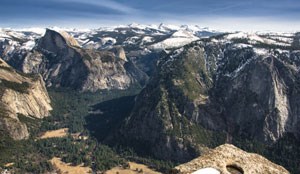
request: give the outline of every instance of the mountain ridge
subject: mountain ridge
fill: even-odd
[[[81,31],[71,30],[64,34],[60,33],[59,29],[47,29],[43,36],[32,32],[4,31],[14,34],[6,35],[0,35],[0,54],[8,64],[24,73],[32,73],[41,74],[47,86],[53,90],[70,89],[78,94],[91,92],[96,96],[104,90],[108,92],[118,90],[126,92],[131,88],[137,88],[142,90],[136,97],[131,97],[131,103],[135,105],[131,111],[131,105],[124,109],[128,115],[122,114],[118,121],[118,116],[110,118],[118,123],[115,129],[106,135],[101,136],[105,143],[114,146],[126,146],[135,150],[143,155],[166,161],[181,162],[186,162],[204,153],[207,147],[212,148],[225,143],[232,143],[242,148],[246,148],[264,155],[289,169],[297,170],[294,163],[297,163],[297,137],[299,137],[298,107],[300,54],[299,33],[273,33],[245,32],[225,33],[211,32],[206,29],[199,29],[207,35],[200,35],[196,30],[200,27],[183,26],[176,28],[172,26],[160,25],[161,29],[136,24],[129,26],[120,26],[116,28]],[[290,155],[296,162],[288,164],[278,156],[285,158]],[[99,110],[95,110],[95,115],[106,114]],[[296,154],[291,154],[289,149],[293,149]],[[97,131],[92,133],[97,136]]]

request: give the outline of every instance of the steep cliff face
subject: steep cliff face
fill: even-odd
[[[146,146],[150,154],[163,159],[172,159],[178,161],[185,161],[192,158],[198,154],[195,141],[198,137],[193,132],[198,129],[208,136],[211,136],[210,132],[206,131],[200,127],[192,120],[196,118],[199,113],[197,109],[198,105],[205,105],[208,101],[208,91],[212,85],[212,74],[208,71],[209,67],[208,68],[205,61],[210,61],[211,57],[205,56],[205,51],[202,45],[194,45],[189,47],[183,48],[176,50],[170,55],[161,60],[159,63],[157,72],[146,87],[137,98],[135,107],[121,130],[122,137],[126,137],[126,139],[129,143],[134,142],[142,146]]]
[[[22,71],[28,73],[40,73],[46,81],[46,86],[63,87],[69,87],[85,91],[95,91],[101,89],[126,89],[132,85],[137,84],[142,84],[147,80],[147,76],[143,72],[138,70],[136,66],[131,66],[132,62],[127,62],[123,48],[118,49],[117,57],[113,52],[105,51],[99,51],[80,48],[77,42],[71,36],[48,29],[43,37],[39,40],[35,50],[28,54],[25,58],[22,65]]]
[[[299,51],[291,49],[283,51],[279,49],[257,48],[248,47],[224,51],[224,59],[218,69],[218,79],[215,80],[215,85],[213,89],[213,96],[222,109],[221,117],[225,119],[226,129],[231,135],[235,135],[250,139],[255,139],[261,142],[268,142],[269,144],[275,142],[281,138],[287,133],[291,133],[295,136],[299,136],[299,131],[297,127],[299,114],[297,107],[300,103],[293,98],[299,96]]]
[[[146,144],[151,154],[159,158],[183,161],[192,158],[194,154],[201,153],[201,146],[214,146],[232,141],[232,138],[237,137],[247,140],[256,141],[270,145],[289,133],[299,138],[299,115],[298,111],[299,101],[295,99],[299,96],[299,50],[282,51],[275,49],[257,47],[240,43],[219,43],[206,41],[194,43],[173,51],[167,57],[160,59],[157,72],[146,87],[139,95],[136,100],[136,104],[130,116],[124,124],[121,131],[125,137],[132,140],[131,142]]]
[[[300,133],[297,129],[297,123],[293,122],[299,114],[294,106],[299,104],[294,100],[294,96],[298,96],[300,94],[297,90],[297,77],[298,71],[296,66],[290,65],[285,63],[281,60],[273,56],[268,56],[266,57],[259,57],[250,61],[235,77],[224,77],[222,82],[218,83],[223,105],[224,109],[223,115],[227,121],[227,125],[228,131],[232,134],[238,134],[245,137],[257,139],[264,142],[273,142],[279,139],[287,132]]]
[[[124,48],[120,46],[116,47],[112,50],[116,50],[114,51],[115,53],[117,58],[119,58],[125,61],[127,61],[126,54]]]
[[[11,67],[5,63],[1,58],[0,60],[0,91],[1,119],[0,117],[1,131],[7,132],[12,138],[17,140],[22,139],[28,138],[29,134],[26,125],[19,120],[18,115],[20,114],[24,116],[38,118],[42,118],[50,115],[49,111],[53,109],[50,104],[50,99],[46,90],[45,85],[42,79],[39,75],[29,77],[29,75],[21,74],[17,72]]]
[[[224,144],[214,149],[209,151],[202,156],[191,161],[187,163],[180,165],[175,168],[174,172],[181,174],[195,174],[197,173],[201,174],[200,170],[209,169],[214,169],[214,171],[220,171],[217,173],[228,174],[260,174],[264,173],[281,174],[289,174],[289,172],[281,166],[275,164],[269,161],[265,158],[257,154],[248,153],[232,145]],[[202,172],[203,174],[206,172]]]

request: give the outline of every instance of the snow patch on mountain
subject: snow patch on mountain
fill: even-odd
[[[43,35],[45,34],[46,30],[45,28],[21,28],[23,29],[18,29],[15,31],[24,32],[30,32],[35,33],[42,36]]]
[[[237,43],[239,44],[235,44],[234,43],[233,48],[238,49],[248,48],[252,48],[253,46],[249,44]]]
[[[179,30],[171,35],[173,36],[171,37],[175,37],[190,38],[195,38],[197,37],[193,35],[193,33],[186,30]]]
[[[263,42],[265,41],[260,37],[257,35],[253,33],[237,32],[238,33],[230,34],[227,36],[227,39],[231,40],[232,39],[248,39],[252,41],[256,41]]]
[[[280,54],[288,54],[290,52],[287,50],[277,49],[274,51]]]
[[[147,36],[143,37],[143,38],[140,45],[144,45],[145,44],[154,42],[154,38],[149,36]]]
[[[166,39],[161,42],[156,43],[150,46],[151,49],[158,50],[162,50],[166,49],[182,47],[183,46],[199,39],[199,37],[197,37],[190,32],[181,30],[174,32],[171,37]]]
[[[105,37],[101,38],[101,41],[102,45],[113,45],[117,43],[115,42],[117,42],[115,38],[109,37]]]
[[[278,36],[268,36],[269,38],[276,41],[283,42],[288,44],[292,44],[293,40],[293,38],[292,37]]]
[[[5,33],[7,32],[3,32],[1,29],[0,32],[0,38],[6,39],[4,38],[10,38],[10,36]]]
[[[132,23],[127,26],[131,28],[136,28],[142,30],[144,30],[149,26],[145,25],[144,25],[136,23]]]
[[[256,33],[236,32],[238,33],[236,33],[230,34],[226,36],[227,41],[228,40],[237,39],[245,39],[249,40],[249,43],[254,44],[259,43],[263,43],[271,45],[288,46],[290,46],[293,40],[292,38],[281,36],[279,38],[278,34],[276,37],[267,35],[259,35]]]
[[[263,55],[268,55],[269,54],[269,50],[262,48],[253,48],[254,52],[258,55],[265,56]]]
[[[182,47],[174,51],[173,55],[169,56],[172,58],[175,58],[179,56],[184,50],[184,48]]]
[[[30,40],[30,41],[25,42],[21,47],[21,49],[28,50],[32,50],[35,46],[36,45],[35,41]]]
[[[156,28],[159,30],[167,32],[171,31],[175,31],[180,29],[180,26],[172,25],[167,25],[163,23],[162,23]]]
[[[170,57],[166,62],[164,62],[163,66],[167,66],[170,62],[174,61],[184,50],[184,47],[182,47],[180,48],[175,50]]]
[[[134,37],[127,38],[125,42],[124,41],[123,45],[133,45],[137,43],[137,41],[141,38],[138,36],[132,36]]]
[[[84,48],[93,49],[98,49],[102,47],[102,44],[99,42],[89,41],[88,39],[88,42],[87,42],[82,45]]]

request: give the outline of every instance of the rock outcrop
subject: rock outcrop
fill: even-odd
[[[277,157],[285,153],[290,153],[285,157],[299,158],[290,151],[299,145],[298,140],[300,136],[299,127],[300,103],[300,65],[299,34],[259,34],[239,32],[231,34],[224,34],[192,43],[190,37],[179,45],[191,43],[178,49],[177,38],[173,40],[175,32],[176,37],[185,37],[186,32],[166,31],[161,32],[151,29],[119,28],[112,31],[103,30],[79,33],[72,32],[80,44],[71,36],[61,31],[47,30],[42,38],[37,39],[36,44],[32,44],[33,40],[28,40],[24,37],[4,37],[0,45],[0,52],[8,63],[17,69],[27,73],[40,73],[48,87],[67,87],[84,91],[96,91],[100,89],[126,89],[133,85],[144,85],[148,78],[140,69],[147,73],[151,78],[140,94],[136,97],[134,109],[118,131],[117,140],[136,148],[161,159],[185,162],[203,153],[203,147],[215,147],[226,142],[240,145],[246,142],[254,146],[261,146],[266,154],[273,155],[272,148],[276,146],[280,149],[286,149],[272,157],[279,162],[283,162]],[[167,41],[172,41],[167,43],[168,50],[158,51],[148,49],[155,45],[160,45]],[[295,161],[291,166],[299,162]]]
[[[18,72],[8,65],[0,58],[0,101],[1,108],[0,123],[1,131],[7,132],[14,140],[26,139],[29,135],[26,124],[21,122],[18,115],[35,118],[42,118],[50,115],[50,110],[52,110],[50,103],[50,99],[41,76],[37,75],[30,75],[18,73]]]
[[[298,114],[295,106],[300,103],[293,98],[299,95],[297,88],[297,77],[298,72],[297,67],[288,64],[274,56],[269,56],[267,57],[260,57],[254,60],[252,60],[241,70],[237,76],[233,77],[222,77],[222,81],[218,81],[218,93],[221,97],[224,109],[223,115],[226,116],[227,124],[227,130],[232,134],[238,134],[242,136],[254,138],[264,142],[274,142],[281,138],[287,132],[294,132],[295,135],[300,133],[295,126],[298,123],[292,123],[292,120],[296,120]]]
[[[252,153],[248,153],[234,146],[229,144],[225,144],[207,152],[200,157],[193,160],[187,163],[175,167],[174,173],[183,174],[191,174],[196,173],[202,169],[209,168],[213,168],[217,170],[223,174],[289,174],[289,172],[281,166],[275,164],[271,162],[265,158],[257,154]]]
[[[263,144],[265,148],[273,148],[275,143],[286,136],[293,136],[289,139],[299,138],[299,99],[299,79],[300,55],[298,50],[292,50],[284,52],[279,52],[275,49],[267,48],[257,48],[251,45],[242,45],[235,43],[219,43],[207,42],[196,42],[171,52],[168,56],[160,59],[156,73],[147,85],[137,97],[135,106],[130,115],[124,123],[120,131],[126,143],[132,143],[138,147],[147,146],[149,153],[160,159],[179,161],[180,162],[191,159],[203,152],[203,146],[215,147],[226,142],[240,144],[236,141],[248,141],[254,144]]]
[[[125,61],[127,61],[126,55],[125,51],[123,47],[118,46],[112,49],[115,53],[117,58],[121,59]]]
[[[120,131],[121,137],[126,137],[125,143],[131,145],[132,141],[135,145],[140,143],[141,147],[147,146],[148,153],[165,160],[171,159],[181,162],[189,160],[195,157],[199,152],[195,152],[199,149],[194,147],[195,143],[195,136],[193,131],[196,129],[197,125],[190,120],[198,114],[197,105],[202,103],[206,103],[208,91],[212,83],[209,73],[206,72],[206,69],[198,69],[205,66],[204,51],[203,47],[196,46],[184,50],[183,48],[175,51],[174,53],[162,59],[159,63],[157,72],[148,84],[138,96],[136,100],[136,104],[132,112],[124,124]]]
[[[132,62],[128,62],[126,59],[125,53],[123,49],[119,47],[117,57],[113,52],[105,51],[99,51],[80,48],[77,42],[69,35],[60,33],[49,29],[47,29],[45,35],[39,40],[35,49],[26,56],[22,64],[22,71],[26,73],[40,73],[45,80],[48,87],[52,86],[55,87],[68,87],[85,91],[96,91],[100,89],[126,89],[133,85],[143,85],[147,80],[147,75],[141,71],[136,66],[132,66]]]

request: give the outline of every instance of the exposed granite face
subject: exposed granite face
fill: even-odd
[[[139,95],[136,100],[136,104],[131,114],[120,131],[121,137],[126,137],[128,144],[135,142],[149,151],[149,153],[159,158],[167,160],[170,159],[182,162],[193,158],[196,154],[189,126],[194,123],[190,123],[189,119],[198,112],[195,108],[198,103],[205,102],[208,88],[211,84],[207,74],[203,74],[203,71],[197,72],[198,67],[205,67],[204,54],[204,49],[197,46],[187,49],[180,57],[167,57],[159,63],[157,72],[149,83]]]
[[[14,112],[15,113],[21,114],[27,116],[33,116],[37,118],[42,118],[50,115],[49,111],[53,109],[52,108],[50,104],[50,99],[47,92],[43,81],[41,77],[38,77],[37,81],[28,82],[28,90],[24,93],[16,91],[13,89],[5,89],[5,92],[2,94],[1,101],[7,105],[7,109]],[[27,82],[23,82],[21,83],[25,83]]]
[[[126,89],[132,85],[140,85],[147,81],[147,75],[134,66],[129,66],[133,62],[128,62],[123,48],[118,48],[116,54],[109,51],[99,51],[81,48],[70,35],[64,34],[51,30],[47,29],[46,33],[38,42],[36,49],[27,54],[22,64],[22,71],[26,73],[40,73],[45,80],[48,87],[52,86],[55,87],[69,87],[85,91],[96,91],[100,89]]]
[[[183,174],[190,174],[204,168],[213,168],[219,170],[223,174],[233,174],[229,171],[233,171],[239,172],[245,174],[289,174],[289,172],[281,166],[275,164],[271,162],[265,158],[257,154],[252,153],[248,153],[232,145],[228,144],[224,144],[214,149],[209,151],[201,156],[187,163],[175,167],[174,173]]]
[[[297,101],[290,102],[294,97],[292,93],[299,95],[295,90],[295,83],[298,70],[293,66],[287,64],[275,57],[271,56],[269,57],[260,57],[250,62],[235,78],[223,78],[223,81],[218,84],[220,86],[218,90],[221,91],[222,101],[225,110],[224,115],[225,117],[226,115],[228,131],[233,134],[234,133],[249,137],[255,138],[262,141],[270,142],[274,142],[283,136],[287,132],[292,132],[297,129],[291,119],[296,116],[290,113],[297,108],[292,105],[297,105]],[[299,133],[298,131],[293,133]]]
[[[125,61],[127,61],[126,54],[124,48],[120,46],[117,46],[112,49],[110,50],[113,51],[115,53],[116,57]]]
[[[281,54],[273,50],[262,54],[253,47],[236,47],[234,43],[227,44],[217,43],[196,42],[182,48],[175,50],[165,57],[160,59],[156,73],[136,99],[135,107],[123,126],[120,132],[130,142],[141,145],[146,144],[151,154],[158,158],[183,161],[202,151],[197,146],[210,144],[210,141],[224,143],[226,138],[214,138],[218,134],[227,138],[227,142],[231,142],[232,137],[241,137],[245,139],[271,145],[288,133],[299,138],[299,100],[295,99],[299,97],[299,60],[300,56],[299,51],[292,51]],[[213,131],[212,135],[205,130]]]
[[[4,118],[0,118],[0,125],[3,130],[8,133],[9,137],[10,137],[15,140],[19,140],[26,139],[29,137],[29,133],[26,124],[21,122],[17,119],[12,118],[8,117],[2,117]]]
[[[29,135],[26,124],[22,123],[18,118],[18,114],[29,117],[42,118],[50,115],[50,110],[52,110],[50,103],[50,99],[41,76],[37,75],[30,77],[29,75],[21,74],[17,72],[11,67],[5,63],[1,58],[0,61],[0,98],[1,112],[0,119],[1,125],[8,134],[15,140],[26,139]]]

